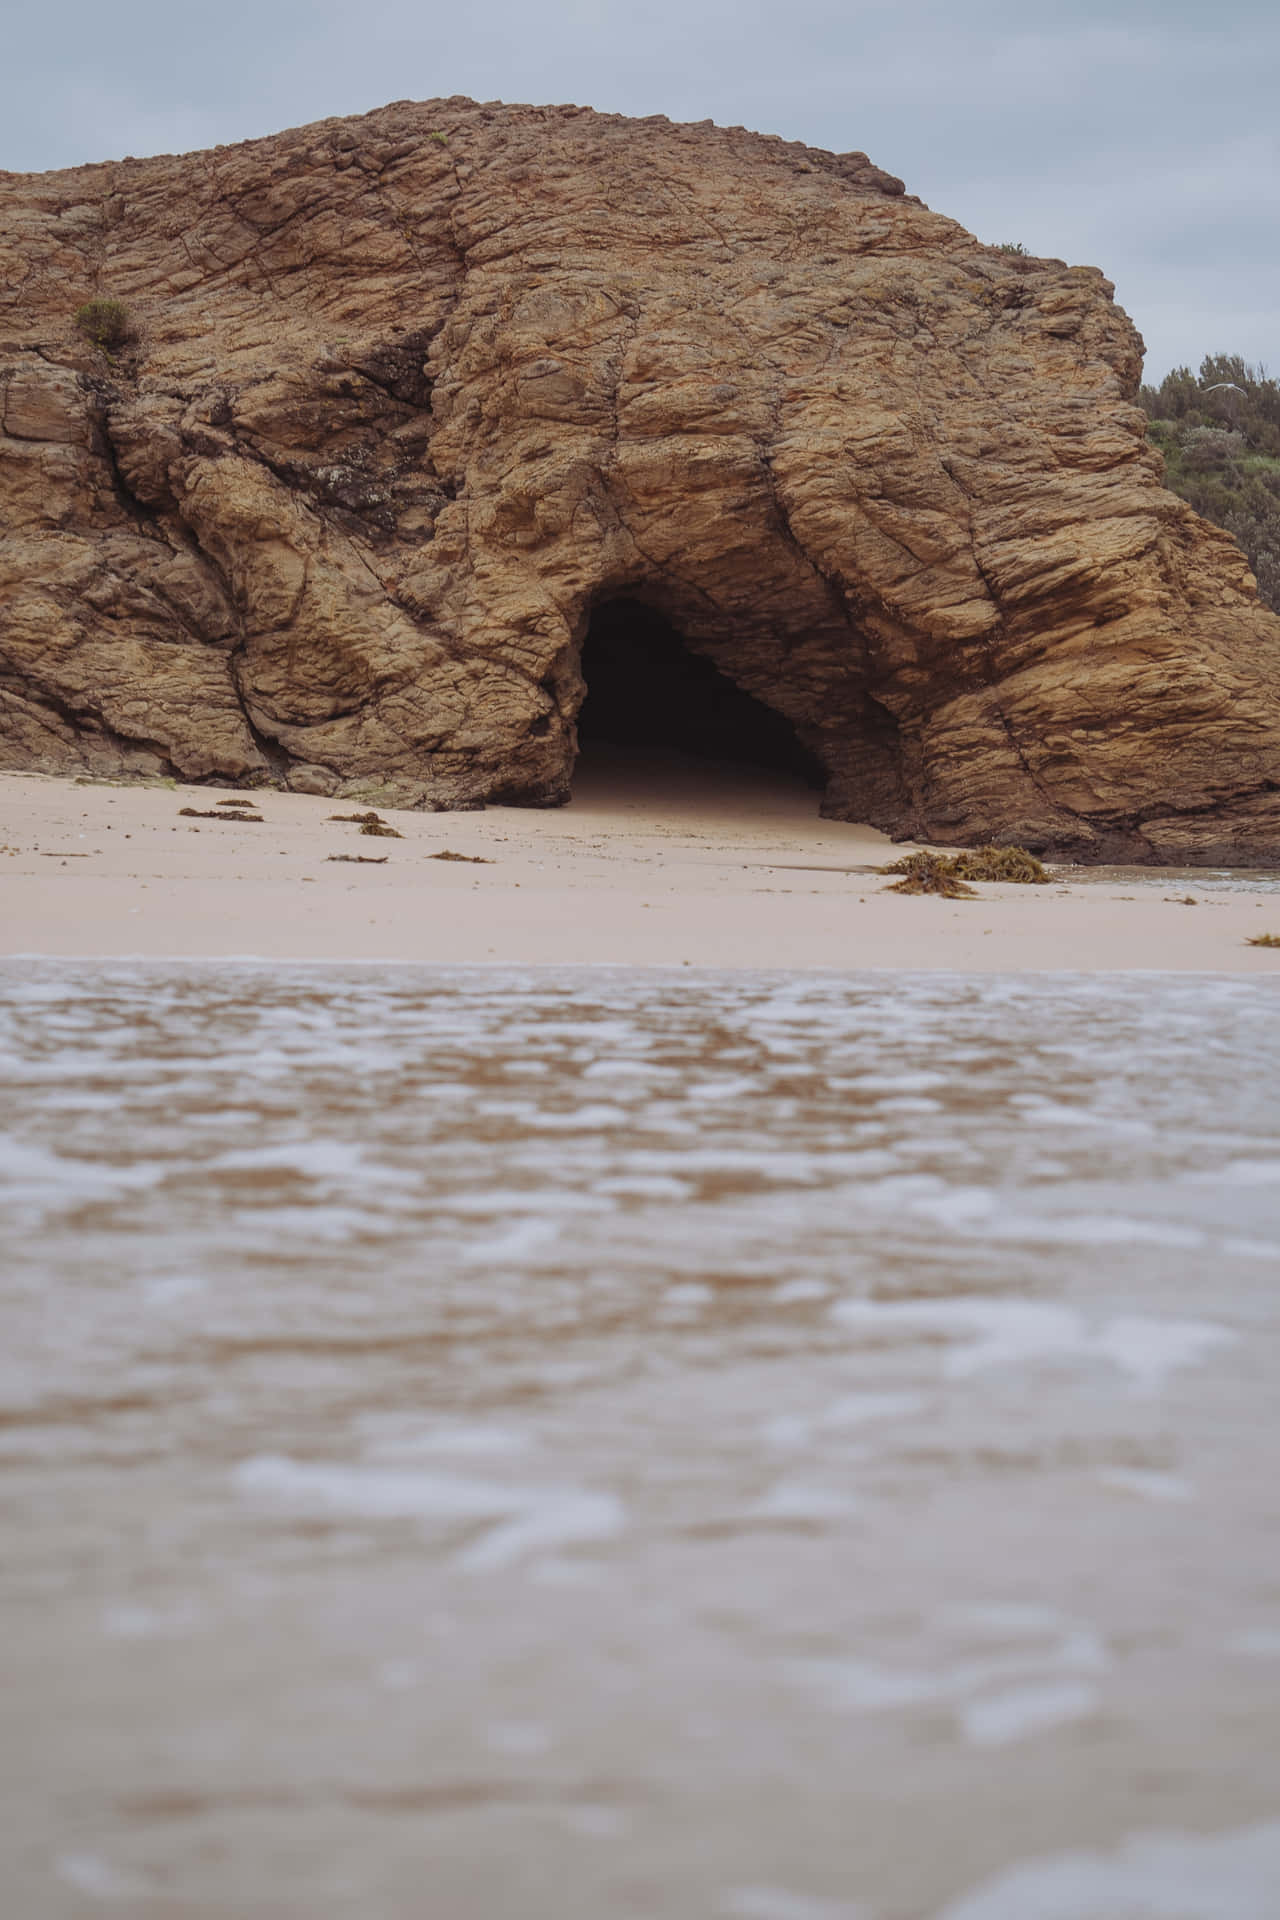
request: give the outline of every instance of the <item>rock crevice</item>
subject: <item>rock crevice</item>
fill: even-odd
[[[1165,490],[1135,402],[1142,345],[1099,272],[987,249],[859,155],[836,156],[735,129],[625,120],[580,109],[485,106],[457,99],[396,106],[213,152],[0,180],[0,765],[266,782],[434,807],[563,801],[573,776],[583,643],[595,608],[624,597],[646,603],[740,690],[784,717],[825,775],[825,811],[940,841],[1010,840],[1075,857],[1264,864],[1280,861],[1280,621],[1260,607],[1240,550]],[[111,356],[78,333],[75,313],[93,295],[124,303],[130,335]]]

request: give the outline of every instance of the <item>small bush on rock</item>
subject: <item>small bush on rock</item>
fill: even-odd
[[[122,345],[130,338],[132,330],[127,308],[119,300],[102,298],[88,301],[79,308],[75,316],[77,328],[100,349],[108,352]]]

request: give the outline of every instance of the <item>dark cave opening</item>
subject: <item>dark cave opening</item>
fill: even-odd
[[[611,747],[658,756],[676,754],[704,761],[787,774],[820,789],[825,778],[818,760],[802,746],[790,721],[736,686],[707,658],[693,651],[664,615],[637,600],[622,598],[601,604],[593,611],[582,650],[581,671],[588,690],[577,720],[580,748],[598,765]]]

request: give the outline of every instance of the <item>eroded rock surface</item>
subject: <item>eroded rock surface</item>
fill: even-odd
[[[565,798],[574,761],[581,643],[592,607],[618,595],[648,601],[740,686],[785,715],[828,772],[827,811],[947,842],[997,837],[1087,857],[1259,863],[1280,859],[1280,621],[1261,608],[1236,545],[1163,489],[1135,396],[1142,347],[1099,272],[987,249],[858,155],[835,156],[741,131],[455,100],[389,108],[213,152],[0,180],[0,764],[260,782],[437,807]],[[76,329],[76,310],[93,296],[125,303],[133,338],[108,355]]]

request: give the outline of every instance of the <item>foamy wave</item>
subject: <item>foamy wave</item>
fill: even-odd
[[[1076,1852],[1017,1866],[999,1873],[981,1887],[944,1907],[935,1920],[1130,1920],[1265,1920],[1274,1920],[1280,1877],[1280,1821],[1210,1836],[1174,1833],[1136,1834],[1113,1853]]]

